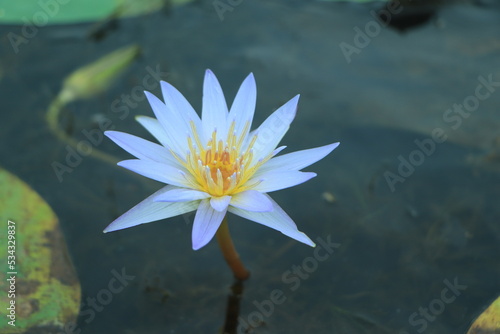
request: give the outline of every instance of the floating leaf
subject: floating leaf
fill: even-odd
[[[500,334],[500,296],[474,321],[467,334]]]
[[[331,2],[350,2],[361,3],[376,2],[380,2],[380,0],[322,0],[320,1]],[[390,1],[388,0],[382,0],[385,1]]]
[[[144,0],[140,1],[130,0],[92,0],[78,1],[58,0],[56,1],[3,1],[0,10],[0,23],[9,24],[24,24],[28,21],[37,26],[41,26],[57,24],[85,22],[103,20],[112,17],[114,18],[141,15],[157,11],[167,5],[171,6],[180,5],[193,0]]]
[[[0,243],[2,250],[0,254],[0,262],[2,266],[0,273],[0,279],[3,287],[0,291],[0,305],[2,305],[2,317],[0,317],[0,333],[24,333],[28,330],[54,333],[65,332],[65,327],[73,326],[79,311],[80,303],[80,285],[69,257],[64,239],[59,227],[56,215],[40,196],[27,185],[15,176],[0,168],[0,220],[1,224]],[[15,317],[5,317],[5,308],[10,307],[11,301],[15,301]],[[7,265],[8,256],[15,256],[8,259],[12,262]],[[7,315],[12,314],[9,310]]]

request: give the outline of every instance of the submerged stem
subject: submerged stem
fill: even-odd
[[[244,266],[235,248],[231,238],[227,222],[227,215],[223,220],[219,228],[216,233],[216,237],[219,244],[221,250],[226,261],[233,272],[234,276],[239,280],[245,280],[249,277],[250,273]]]

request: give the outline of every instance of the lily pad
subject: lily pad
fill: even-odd
[[[360,3],[377,2],[381,2],[381,0],[323,0],[321,1],[336,2],[351,2]],[[388,0],[382,0],[385,1],[390,1]]]
[[[135,16],[150,13],[158,10],[167,5],[179,5],[192,1],[190,0],[145,0],[140,2],[131,0],[93,0],[79,1],[57,0],[40,1],[5,1],[0,9],[0,23],[7,24],[26,24],[26,22],[39,26],[58,24],[86,22],[119,17]]]
[[[474,321],[467,334],[500,334],[500,296]]]
[[[0,274],[0,280],[8,283],[0,291],[0,304],[3,310],[10,308],[6,316],[0,317],[0,333],[21,333],[44,331],[54,333],[62,332],[73,326],[79,311],[81,293],[80,285],[68,254],[64,238],[59,227],[57,216],[43,199],[25,183],[10,173],[0,168],[0,219],[2,231],[0,239],[1,250],[0,260],[3,265]]]

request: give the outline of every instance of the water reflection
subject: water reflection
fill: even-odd
[[[226,315],[223,330],[223,334],[235,334],[244,333],[248,330],[243,331],[239,331],[239,326],[240,308],[241,310],[240,304],[243,296],[244,288],[244,283],[240,280],[236,280],[230,288],[230,293],[227,298]]]

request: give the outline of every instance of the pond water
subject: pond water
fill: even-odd
[[[500,61],[500,5],[486,1],[424,7],[427,13],[418,25],[404,28],[382,27],[370,12],[385,7],[384,3],[360,4],[312,1],[242,1],[220,16],[211,2],[197,2],[97,27],[92,23],[44,27],[15,53],[5,35],[21,27],[0,25],[0,93],[2,97],[2,140],[0,155],[3,167],[20,177],[42,195],[58,215],[82,288],[82,310],[77,324],[82,333],[221,333],[225,323],[227,333],[465,333],[473,320],[499,294],[500,214]],[[85,133],[97,128],[98,119],[109,119],[113,129],[149,137],[135,121],[134,115],[153,115],[146,100],[136,93],[146,77],[159,77],[175,85],[199,111],[204,69],[214,70],[230,102],[247,73],[255,73],[258,95],[255,124],[260,124],[272,111],[300,92],[299,112],[283,142],[289,152],[339,141],[342,145],[325,159],[306,169],[319,175],[305,184],[272,195],[305,233],[318,242],[319,251],[288,239],[279,233],[232,215],[229,222],[236,248],[253,275],[240,286],[234,282],[215,241],[198,251],[191,250],[192,214],[107,234],[101,232],[111,221],[162,186],[156,183],[88,155],[59,180],[51,163],[66,161],[68,147],[51,132],[45,122],[46,110],[71,72],[122,46],[137,43],[140,55],[114,85],[96,97],[66,104],[60,124],[75,141],[86,140]],[[123,288],[104,306],[91,303],[118,273],[123,277]],[[122,160],[130,156],[105,138],[94,147]],[[412,18],[421,8],[405,11]]]

